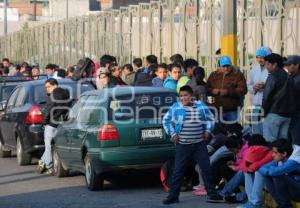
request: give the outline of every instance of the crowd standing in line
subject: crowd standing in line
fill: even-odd
[[[173,104],[164,117],[163,122],[164,129],[176,146],[176,150],[169,194],[162,204],[170,204],[179,202],[179,193],[184,185],[194,188],[193,194],[197,196],[207,195],[207,202],[219,202],[242,203],[238,208],[263,208],[263,190],[269,191],[279,208],[292,208],[291,200],[300,201],[300,97],[300,56],[296,55],[291,56],[286,59],[275,53],[268,47],[259,47],[256,52],[256,62],[252,66],[247,79],[239,69],[233,66],[229,57],[220,55],[217,59],[218,67],[205,80],[205,71],[195,59],[185,59],[178,53],[170,57],[170,64],[160,63],[155,55],[148,55],[145,59],[135,58],[132,62],[119,67],[116,58],[110,55],[103,55],[98,64],[87,58],[81,59],[75,66],[70,66],[65,70],[54,64],[49,63],[45,68],[46,80],[45,84],[48,94],[58,94],[59,97],[67,95],[60,91],[56,80],[65,78],[92,85],[96,89],[101,90],[107,88],[120,87],[128,85],[133,86],[163,87],[179,92],[179,101]],[[8,58],[4,58],[0,64],[0,73],[2,77],[12,76],[19,77],[24,76],[31,81],[42,75],[38,64],[29,65],[28,63],[12,64]],[[51,174],[53,168],[51,152],[49,148],[56,126],[52,125],[48,115],[50,108],[58,103],[48,100],[48,109],[42,113],[48,120],[45,130],[45,152],[39,163],[38,168]],[[250,120],[243,127],[240,123],[240,110],[244,105],[244,98],[248,91],[250,96],[251,104],[250,108],[251,112]],[[196,183],[190,184],[187,180],[189,173],[196,170]],[[245,191],[240,190],[241,185],[245,185]]]

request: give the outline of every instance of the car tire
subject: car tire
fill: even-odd
[[[20,166],[29,165],[31,164],[32,156],[28,153],[24,152],[21,142],[20,137],[17,137],[16,147],[17,157],[17,161]]]
[[[53,155],[53,162],[55,174],[58,177],[64,177],[68,176],[69,172],[69,170],[64,168],[64,167],[61,160],[60,159],[56,150],[54,146]]]
[[[0,157],[3,158],[7,157],[11,157],[11,151],[9,150],[5,150],[5,148],[0,140]]]
[[[84,160],[85,164],[85,179],[87,187],[90,191],[93,191],[102,190],[104,185],[104,181],[101,176],[101,175],[96,174],[95,168],[93,164],[91,159],[90,159],[88,155],[86,155]]]

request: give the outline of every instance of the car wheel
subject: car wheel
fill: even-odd
[[[10,157],[11,155],[11,151],[10,150],[6,150],[1,141],[0,142],[0,156],[1,158]]]
[[[91,160],[88,155],[86,155],[84,160],[85,164],[85,178],[86,184],[89,190],[94,191],[103,189],[104,184],[104,180],[102,179],[101,175],[97,175],[93,164]]]
[[[17,161],[19,165],[24,166],[22,165],[27,165],[31,164],[32,157],[31,156],[29,153],[24,152],[21,142],[20,138],[18,136],[17,141],[16,149],[17,153]]]
[[[62,162],[59,157],[57,152],[55,148],[54,147],[53,154],[53,162],[54,166],[55,174],[57,177],[64,177],[68,176],[69,172],[69,170],[64,168]]]

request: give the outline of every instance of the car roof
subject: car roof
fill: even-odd
[[[176,93],[176,91],[170,89],[157,87],[130,87],[126,86],[128,87],[121,87],[109,88],[101,90],[97,90],[89,91],[86,92],[82,95],[108,95],[110,98],[113,94],[115,96],[130,95],[133,91],[134,93],[135,94],[144,94],[163,93]]]
[[[48,79],[43,79],[41,80],[35,80],[21,83],[20,86],[24,86],[27,87],[31,86],[44,85],[46,80]],[[74,81],[69,79],[57,79],[59,85],[62,84],[76,84],[78,83]]]
[[[28,80],[28,77],[20,76],[9,76],[5,77],[0,77],[0,83],[13,83],[26,82],[30,82],[30,80]],[[39,75],[38,78],[41,79],[48,77],[45,75]]]

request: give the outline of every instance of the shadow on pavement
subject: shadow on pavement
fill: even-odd
[[[32,171],[26,171],[20,172],[12,173],[1,175],[0,174],[0,178],[5,177],[17,176],[21,175],[30,174],[34,173],[36,171],[30,170]]]
[[[3,185],[12,183],[23,182],[30,181],[43,178],[52,177],[51,175],[40,175],[36,174],[38,175],[32,177],[20,178],[13,180],[8,181],[0,182],[0,185]],[[1,206],[0,208],[2,208]]]

